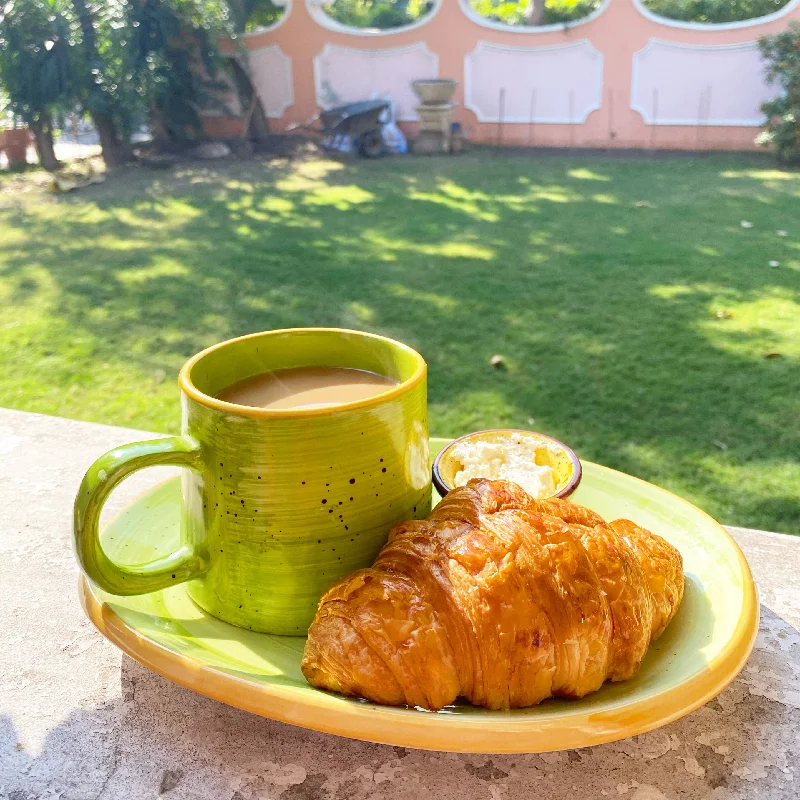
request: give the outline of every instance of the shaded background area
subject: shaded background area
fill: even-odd
[[[431,434],[447,437],[483,427],[516,426],[544,431],[567,441],[581,456],[653,481],[693,501],[725,523],[796,533],[800,522],[800,230],[796,229],[800,176],[734,157],[653,161],[570,157],[527,158],[480,152],[458,159],[402,159],[353,164],[318,159],[220,164],[165,173],[132,168],[78,195],[58,200],[0,183],[0,406],[172,432],[180,426],[176,371],[190,354],[221,339],[262,329],[308,325],[342,326],[383,332],[417,347],[430,365]],[[497,370],[488,363],[493,355],[503,355],[507,369]]]

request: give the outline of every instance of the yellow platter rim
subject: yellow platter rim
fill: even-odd
[[[255,714],[313,730],[376,743],[422,749],[470,753],[500,753],[547,752],[602,744],[645,733],[689,714],[721,693],[742,670],[755,644],[759,623],[759,597],[748,563],[734,538],[712,517],[675,494],[633,476],[592,462],[582,461],[591,468],[618,474],[686,504],[714,525],[736,554],[742,578],[742,608],[733,635],[705,668],[671,689],[605,710],[535,718],[494,712],[493,716],[431,713],[358,702],[324,692],[310,694],[304,689],[253,682],[166,648],[127,624],[99,594],[97,588],[82,574],[79,579],[79,598],[86,615],[102,635],[143,666],[184,687],[221,702]]]

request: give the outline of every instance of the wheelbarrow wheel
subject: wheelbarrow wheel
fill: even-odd
[[[370,158],[377,158],[382,156],[385,152],[384,144],[380,130],[371,130],[362,134],[359,139],[359,152],[363,157]]]

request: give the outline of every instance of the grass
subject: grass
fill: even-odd
[[[0,406],[168,432],[178,430],[180,414],[175,376],[183,360],[206,345],[243,333],[277,327],[332,325],[379,331],[418,347],[430,365],[431,433],[445,437],[484,427],[516,426],[548,432],[572,444],[581,456],[651,480],[690,499],[727,524],[800,532],[800,176],[745,157],[661,160],[513,156],[479,152],[458,158],[404,158],[344,163],[322,160],[229,163],[165,173],[133,170],[115,175],[106,183],[60,199],[0,183]],[[488,361],[502,354],[508,369],[496,371]]]

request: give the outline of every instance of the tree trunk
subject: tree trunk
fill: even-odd
[[[34,138],[36,148],[41,166],[46,170],[50,172],[56,171],[60,165],[55,155],[52,131],[52,123],[49,117],[43,117],[29,125]]]
[[[150,125],[154,143],[156,148],[168,153],[175,148],[172,147],[172,138],[169,133],[160,109],[155,101],[151,101],[150,106]]]
[[[243,107],[250,115],[246,117],[247,129],[243,135],[255,140],[266,139],[270,133],[268,121],[261,102],[257,97],[257,93],[249,73],[237,59],[233,58],[228,61],[231,68],[234,81]]]
[[[85,0],[71,0],[82,31],[82,44],[86,63],[90,71],[86,77],[88,97],[88,110],[99,135],[103,158],[107,167],[114,167],[129,159],[130,154],[119,138],[114,120],[110,112],[106,110],[111,104],[111,99],[96,78],[94,69],[99,75],[102,71],[102,62],[99,55],[94,20]]]
[[[529,26],[537,26],[541,24],[544,18],[545,6],[545,0],[528,0],[525,12],[525,24]]]
[[[119,165],[130,159],[126,149],[119,139],[113,118],[108,114],[89,111],[99,137],[103,158],[107,167],[111,168]]]

